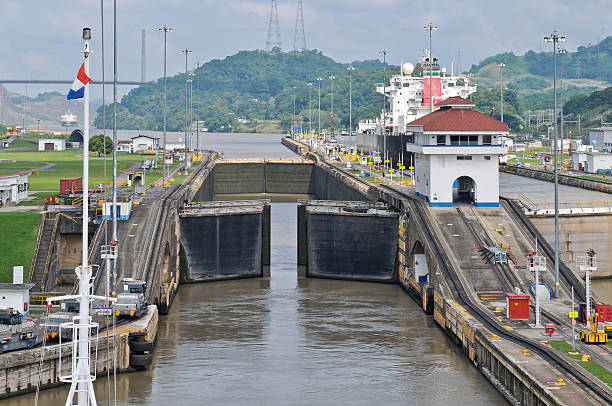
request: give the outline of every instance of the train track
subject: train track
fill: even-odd
[[[422,229],[433,242],[432,246],[439,259],[443,269],[456,294],[457,301],[469,310],[476,318],[499,336],[538,354],[543,358],[556,365],[562,370],[575,378],[582,384],[605,401],[612,404],[612,391],[604,384],[598,380],[593,378],[571,362],[552,352],[540,342],[523,337],[516,333],[502,328],[494,317],[488,313],[472,300],[456,271],[451,265],[451,258],[441,249],[441,242],[436,234],[432,230],[433,222],[429,220],[422,202],[416,201],[409,196],[385,185],[380,186],[393,194],[399,196],[404,200],[408,200],[407,205],[412,206],[416,214],[423,225]]]
[[[544,253],[549,264],[554,264],[554,250],[541,234],[535,228],[529,221],[516,202],[511,199],[500,196],[501,203],[506,209],[506,211],[514,221],[523,231],[525,235],[530,235],[538,241],[539,251]],[[559,273],[568,287],[573,287],[576,295],[579,301],[585,301],[585,288],[581,279],[566,265],[561,261],[559,261]]]

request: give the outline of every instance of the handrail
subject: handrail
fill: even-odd
[[[44,227],[45,217],[46,219],[47,212],[43,212],[42,216],[41,217],[41,224],[40,222],[37,238],[34,255],[30,265],[29,273],[27,283],[31,283],[33,277],[33,273],[37,259],[39,250],[41,237],[42,235],[42,231]]]
[[[48,271],[49,260],[51,255],[52,250],[51,247],[54,240],[55,235],[58,223],[59,223],[59,217],[60,216],[56,215],[52,232],[50,241],[49,242],[49,248],[45,262],[45,265],[43,270],[43,274],[41,282],[41,292],[44,292],[46,284],[46,280]]]

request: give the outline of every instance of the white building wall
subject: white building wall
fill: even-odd
[[[429,171],[431,175],[429,182],[429,193],[427,197],[432,207],[438,206],[445,207],[452,206],[453,198],[453,184],[460,176],[467,176],[473,179],[475,183],[475,205],[483,207],[490,206],[498,207],[499,201],[499,185],[498,162],[497,155],[491,155],[489,160],[485,160],[486,155],[472,155],[472,160],[458,160],[456,155],[441,155],[437,156],[430,156],[430,166]]]
[[[18,290],[10,289],[12,290],[8,290],[0,291],[0,308],[4,309],[8,309],[10,308],[18,311],[23,314],[29,313],[29,305],[27,310],[23,303],[29,304],[29,292],[28,289]]]
[[[45,145],[48,144],[53,144],[53,150],[56,151],[62,151],[66,149],[66,140],[64,139],[39,139],[38,150],[41,151],[45,151]]]

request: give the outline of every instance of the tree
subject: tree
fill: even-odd
[[[95,152],[99,155],[102,155],[104,152],[104,134],[100,134],[92,137],[89,141],[89,152]],[[113,145],[112,141],[110,137],[106,137],[106,151],[105,155],[112,154],[113,150]]]

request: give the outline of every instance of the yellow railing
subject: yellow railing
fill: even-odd
[[[41,224],[40,222],[35,251],[32,261],[30,265],[30,268],[28,278],[28,283],[31,283],[31,281],[33,277],[33,273],[37,259],[40,245],[40,241],[42,233],[44,226],[45,219],[47,215],[47,212],[44,212],[41,217]]]
[[[43,292],[45,291],[47,275],[48,273],[49,260],[52,252],[52,246],[59,221],[59,216],[56,216],[55,219],[51,237],[49,244],[49,248],[45,262],[42,279],[41,282],[40,291]]]

